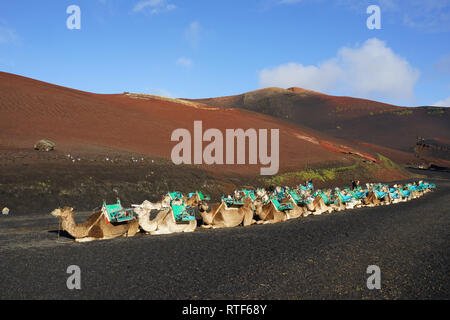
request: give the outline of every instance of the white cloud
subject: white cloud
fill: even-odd
[[[190,68],[192,67],[193,63],[193,61],[191,59],[183,57],[179,57],[181,58],[177,59],[176,63],[179,65],[189,69]]]
[[[158,14],[164,12],[171,11],[177,8],[176,5],[167,3],[167,1],[165,0],[141,0],[134,6],[133,11],[134,12],[149,12],[152,14]]]
[[[368,40],[360,47],[354,48],[344,47],[340,49],[335,57],[317,65],[304,66],[298,63],[289,63],[270,69],[264,69],[259,73],[260,87],[267,87],[276,86],[285,88],[293,86],[324,92],[334,91],[340,94],[351,95],[371,99],[380,99],[398,102],[405,101],[412,102],[414,98],[414,89],[419,77],[419,71],[410,66],[408,62],[394,53],[384,42],[374,38]]]
[[[201,38],[202,29],[200,23],[197,21],[191,23],[185,31],[185,39],[193,48],[197,47],[199,42]]]
[[[434,103],[433,105],[432,103],[432,106],[445,107],[450,107],[450,97],[447,98],[439,101]]]
[[[303,66],[302,64],[292,63],[284,64],[272,69],[265,69],[260,72],[260,87],[271,87],[273,86],[286,88],[294,86],[303,87],[319,91],[325,91],[333,89],[341,75],[342,71],[336,64],[331,61],[329,61],[316,66]]]

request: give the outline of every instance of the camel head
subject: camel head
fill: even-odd
[[[262,204],[263,203],[261,199],[262,198],[257,198],[254,202],[253,204],[255,208],[255,213],[257,213],[261,212]]]
[[[183,205],[183,199],[178,199],[178,198],[172,201],[173,205],[177,205],[179,206]]]
[[[257,210],[256,209],[254,202],[250,197],[246,197],[246,199],[245,197],[243,201],[244,203],[244,207],[246,207],[252,210],[253,211]]]
[[[200,197],[198,193],[195,193],[192,197],[188,199],[186,197],[186,206],[190,206],[195,207],[193,206],[198,206],[201,201]]]
[[[234,198],[237,200],[244,200],[242,199],[246,196],[245,195],[243,192],[239,191],[235,191],[234,194]]]
[[[161,203],[161,207],[164,208],[169,208],[171,203],[171,197],[169,195],[165,195],[167,196],[164,196],[160,202]]]
[[[140,205],[133,205],[134,209],[133,208],[134,214],[135,212],[139,219],[139,217],[143,217],[150,214],[151,212],[151,210],[161,210],[161,203],[154,204],[146,200]]]
[[[67,218],[72,215],[73,215],[73,211],[74,209],[70,207],[63,207],[65,208],[60,208],[53,211],[50,213],[55,217],[57,217],[62,219]]]
[[[208,211],[210,208],[209,204],[205,201],[199,201],[199,202],[197,206],[200,213],[208,212]]]
[[[264,189],[260,189],[258,188],[255,194],[256,194],[257,197],[261,197],[265,195],[266,194],[266,190],[263,188]]]
[[[254,208],[253,211],[254,211],[258,214],[262,212],[262,209],[264,205],[265,201],[264,197],[258,197],[253,203],[252,207]],[[264,196],[268,197],[267,195]]]

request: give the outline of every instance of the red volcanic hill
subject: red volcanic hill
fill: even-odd
[[[299,88],[282,89],[278,88],[268,88],[234,96],[206,99],[192,100],[214,106],[228,108],[237,108],[255,111],[289,121],[296,124],[311,128],[334,137],[345,139],[366,148],[386,155],[399,162],[413,162],[413,151],[418,137],[450,140],[450,110],[446,108],[434,107],[402,107],[356,98],[331,96]]]
[[[0,135],[0,147],[5,148],[11,147],[30,149],[38,139],[48,139],[56,142],[58,151],[71,152],[101,153],[107,150],[116,150],[143,154],[170,160],[171,151],[177,143],[169,141],[173,131],[180,128],[188,129],[192,134],[194,121],[203,120],[203,131],[215,127],[225,133],[225,129],[280,129],[280,173],[301,170],[306,167],[322,168],[327,167],[350,167],[356,163],[373,163],[379,170],[386,169],[377,157],[377,153],[369,152],[367,148],[358,146],[306,127],[248,110],[212,107],[202,103],[138,94],[102,95],[79,91],[42,82],[6,73],[0,73],[0,125],[2,129]],[[206,168],[219,173],[223,171],[247,173],[258,173],[261,165],[254,166],[219,166]],[[392,177],[402,178],[405,174],[390,167]],[[247,100],[253,96],[247,96]]]

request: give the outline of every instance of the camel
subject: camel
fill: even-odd
[[[392,204],[396,204],[400,202],[404,201],[402,198],[401,194],[397,187],[397,185],[394,185],[393,188],[395,191],[391,193],[392,192],[389,192],[392,200],[391,202]]]
[[[334,203],[336,204],[332,205],[336,211],[341,211],[351,209],[353,209],[362,205],[362,204],[361,200],[358,200],[353,197],[350,193],[345,190],[341,190],[338,188],[335,189],[335,194],[337,194],[338,203]]]
[[[413,184],[408,184],[407,187],[409,191],[410,189],[411,194],[411,198],[414,199],[421,197],[423,194],[424,193],[418,190],[416,183]]]
[[[228,208],[225,202],[222,199],[222,202],[211,206],[204,202],[200,202],[198,206],[199,212],[203,220],[202,228],[210,228],[214,229],[223,228],[230,228],[238,226],[242,224],[244,227],[252,225],[256,222],[253,218],[254,214],[254,208],[253,201],[247,196],[244,200],[244,205],[237,208]]]
[[[300,193],[300,194],[294,190],[294,192],[298,197],[294,198],[294,197],[289,191],[288,196],[294,208],[286,213],[288,213],[287,217],[289,221],[289,219],[291,219],[301,217],[307,217],[307,216],[312,213],[309,212],[307,204],[300,200],[300,202],[296,202],[303,196],[304,196],[304,193]]]
[[[258,198],[255,202],[255,211],[260,220],[255,223],[260,224],[271,224],[281,222],[287,221],[287,213],[282,211],[277,210],[275,206],[272,201],[264,202],[263,199]]]
[[[292,201],[293,208],[294,209],[285,211],[286,213],[287,220],[295,219],[296,218],[305,217],[309,215],[307,208],[303,206],[299,206],[294,202],[296,201]]]
[[[369,191],[369,192],[366,198],[364,200],[363,198],[363,203],[365,206],[372,207],[381,205],[381,202],[377,197],[374,191]]]
[[[186,223],[178,223],[176,222],[172,207],[170,205],[170,201],[168,208],[161,205],[165,202],[165,197],[161,202],[155,205],[148,201],[144,201],[143,205],[133,205],[134,211],[138,217],[139,224],[142,230],[151,235],[161,235],[165,234],[194,232],[197,227],[197,221],[193,220]],[[157,210],[161,210],[155,219],[150,220],[150,214],[153,209]],[[184,204],[182,199],[177,199],[173,200],[173,204],[178,205]]]
[[[139,225],[138,221],[134,219],[124,224],[114,225],[106,222],[106,220],[102,212],[98,212],[94,214],[83,223],[79,224],[75,223],[73,208],[69,207],[59,208],[50,213],[61,220],[62,224],[62,229],[68,232],[72,236],[74,237],[76,242],[88,242],[96,240],[104,240],[111,239],[122,236],[133,237],[139,230]]]
[[[286,214],[286,219],[289,220],[307,216],[309,215],[307,208],[305,206],[301,206],[297,205],[297,204],[293,197],[290,193],[287,193],[287,198],[284,199],[279,202],[282,204],[288,203],[292,205],[293,209],[289,210],[283,210]],[[268,198],[264,197],[266,200],[265,202],[263,198],[264,203],[266,203]],[[286,186],[286,190],[288,190],[287,188]]]
[[[326,204],[323,198],[319,195],[317,195],[314,199],[311,195],[310,199],[313,200],[306,206],[308,206],[308,210],[312,212],[313,215],[320,215],[326,213],[331,213],[334,209],[333,207]],[[326,196],[327,196],[329,200],[331,196],[331,191],[327,191]]]
[[[380,190],[381,192],[385,192],[385,196],[379,199],[381,205],[387,205],[391,204],[393,200],[389,191],[389,188],[387,186],[383,186]]]

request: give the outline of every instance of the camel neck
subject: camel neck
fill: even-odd
[[[74,218],[73,213],[64,218],[62,218],[62,226],[63,230],[68,231],[68,232],[73,229],[76,225],[75,219]]]

